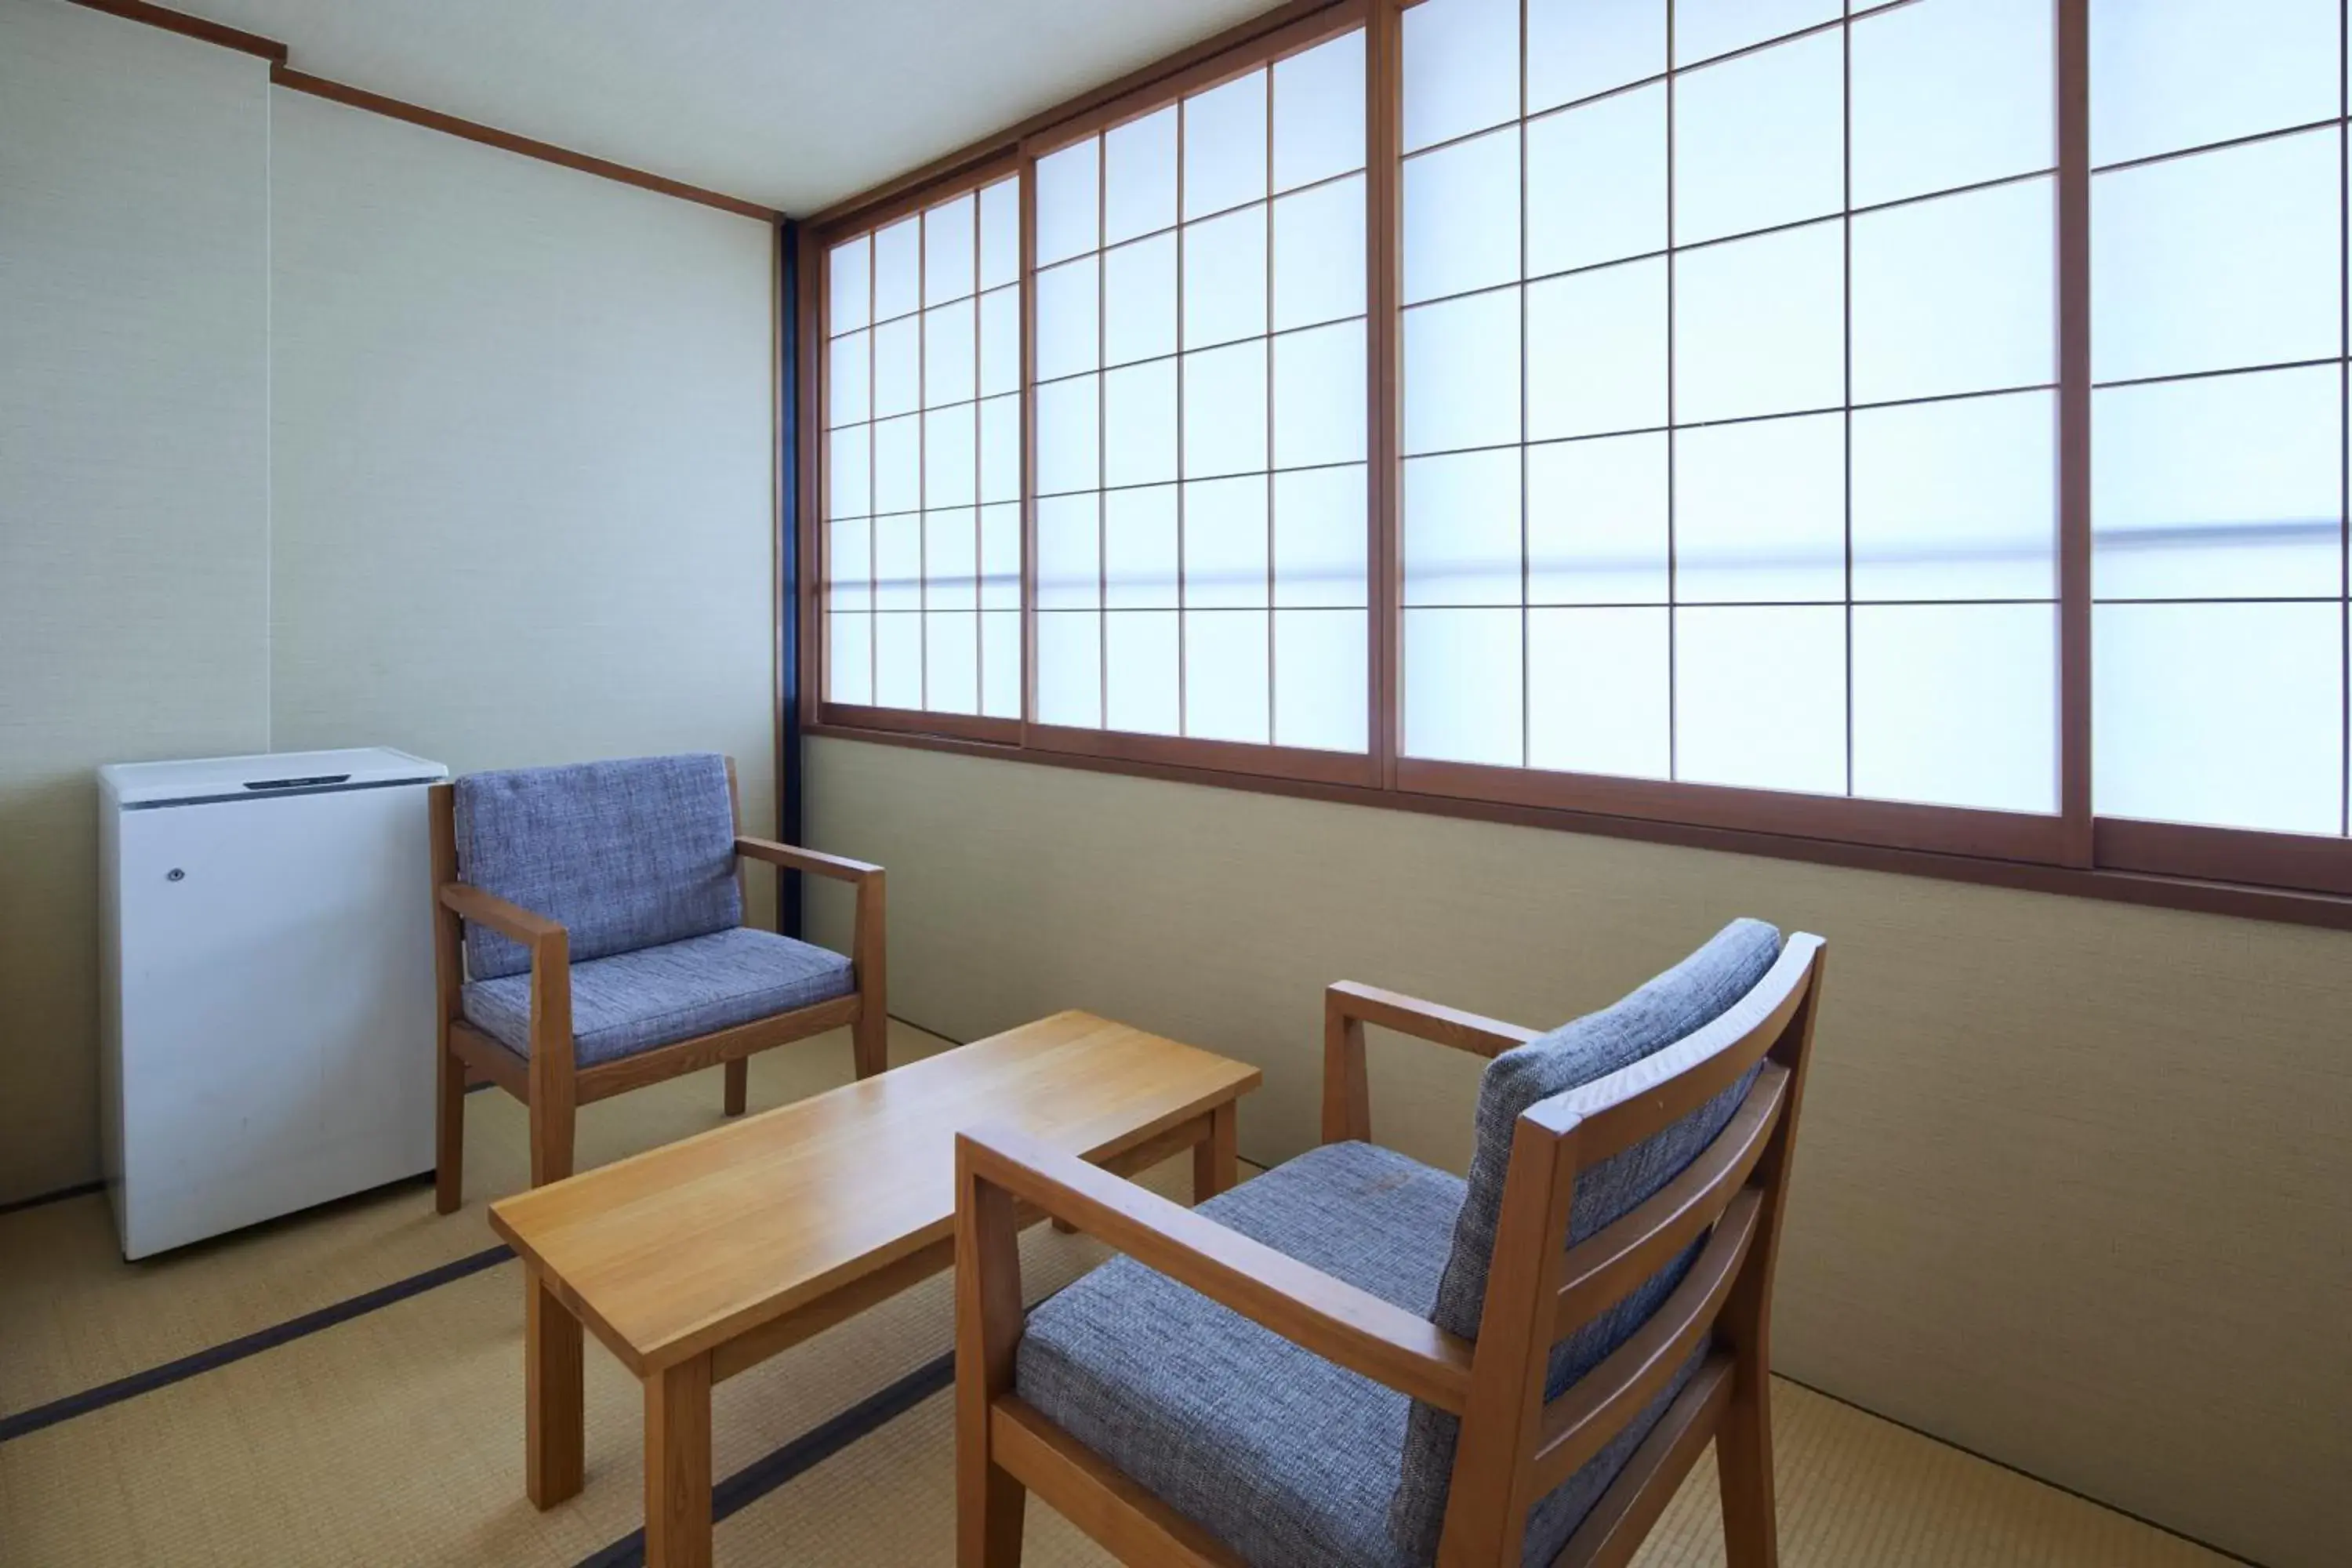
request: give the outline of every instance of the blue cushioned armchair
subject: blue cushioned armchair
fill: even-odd
[[[1322,1145],[1190,1211],[1009,1131],[974,1128],[957,1139],[958,1558],[961,1568],[1007,1568],[1020,1560],[1024,1499],[1031,1489],[1125,1562],[1259,1568],[1491,1568],[1625,1563],[1710,1438],[1716,1443],[1731,1568],[1768,1568],[1776,1559],[1768,1406],[1769,1297],[1816,1006],[1823,943],[1744,920],[1614,1006],[1545,1034],[1346,983],[1328,992]],[[1466,1182],[1371,1144],[1362,1029],[1369,1023],[1486,1057]],[[1024,1315],[1015,1228],[1041,1211],[1125,1253]]]
[[[464,1096],[469,1075],[500,1086],[530,1106],[532,1185],[570,1175],[578,1105],[723,1062],[725,1114],[744,1110],[751,1054],[848,1025],[860,1079],[886,1068],[884,872],[879,867],[740,835],[732,760],[708,752],[472,774],[431,790],[429,808],[440,1036],[436,1205],[445,1215],[461,1205]],[[744,858],[850,882],[857,890],[853,958],[744,924],[739,866]]]

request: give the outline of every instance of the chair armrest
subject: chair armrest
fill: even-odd
[[[1541,1032],[1371,986],[1343,981],[1328,987],[1326,1002],[1326,1045],[1322,1137],[1328,1142],[1370,1138],[1368,1078],[1365,1066],[1363,1024],[1370,1023],[1488,1058],[1538,1037]]]
[[[542,943],[551,940],[568,940],[566,930],[560,922],[531,911],[478,887],[452,881],[438,889],[438,900],[463,920],[487,927],[531,950],[535,959]]]
[[[845,881],[858,882],[883,874],[883,867],[761,838],[739,836],[734,842],[737,853],[786,868],[808,872]]]
[[[960,1197],[982,1183],[1108,1244],[1327,1360],[1451,1413],[1464,1410],[1470,1383],[1473,1345],[1399,1307],[1071,1155],[1003,1126],[983,1126],[957,1134]]]

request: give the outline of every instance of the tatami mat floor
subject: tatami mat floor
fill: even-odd
[[[467,1206],[442,1218],[422,1184],[390,1189],[134,1266],[119,1258],[103,1194],[83,1194],[0,1215],[0,1564],[583,1564],[639,1562],[638,1389],[592,1341],[587,1356],[588,1482],[580,1498],[542,1515],[521,1497],[520,1279],[482,1218],[487,1200],[522,1185],[525,1121],[520,1106],[494,1090],[468,1100]],[[726,1384],[716,1395],[717,1552],[722,1564],[947,1564],[953,1560],[948,1280],[939,1278]],[[2229,1561],[2131,1520],[1784,1382],[1774,1394],[1784,1563],[1794,1568],[1879,1565],[2167,1568]],[[720,1095],[716,1070],[601,1103],[583,1116],[580,1158],[591,1164],[717,1125]],[[1642,1568],[1702,1568],[1721,1562],[1712,1470],[1703,1462],[1653,1535]],[[782,1104],[847,1079],[846,1037],[767,1054],[751,1067],[752,1109]],[[1025,1282],[1034,1297],[1055,1289],[1104,1256],[1095,1243],[1035,1228],[1024,1238]],[[1031,1508],[1028,1561],[1039,1568],[1101,1564],[1105,1557],[1050,1510]],[[895,1062],[946,1048],[949,1042],[894,1024]],[[1144,1179],[1182,1197],[1189,1168],[1174,1161]]]

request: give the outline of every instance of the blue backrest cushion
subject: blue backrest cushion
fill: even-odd
[[[468,774],[456,780],[454,796],[459,879],[567,927],[571,960],[580,962],[732,929],[743,921],[734,851],[733,804],[725,759],[717,753],[696,753]],[[519,973],[529,968],[529,951],[498,933],[469,922],[465,932],[467,969],[476,980]]]
[[[1485,1069],[1475,1110],[1475,1139],[1465,1195],[1432,1317],[1439,1327],[1470,1339],[1478,1331],[1514,1133],[1518,1116],[1539,1101],[1608,1076],[1681,1040],[1724,1013],[1759,982],[1778,959],[1782,941],[1777,929],[1761,921],[1738,919],[1694,954],[1617,1003],[1496,1057]],[[1637,1206],[1678,1174],[1726,1126],[1753,1079],[1750,1074],[1667,1130],[1580,1173],[1575,1186],[1568,1246],[1584,1240]],[[1424,1559],[1434,1552],[1451,1475],[1457,1418],[1416,1403],[1409,1419],[1402,1481],[1390,1522],[1400,1542]],[[1549,1371],[1547,1398],[1556,1397],[1629,1338],[1671,1292],[1703,1244],[1703,1237],[1601,1316],[1555,1348]],[[1528,1560],[1547,1562],[1565,1541],[1539,1542],[1531,1523]]]

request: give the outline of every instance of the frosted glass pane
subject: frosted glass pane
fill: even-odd
[[[1528,765],[1555,771],[1664,779],[1672,773],[1668,616],[1665,608],[1532,609],[1528,616]]]
[[[1275,602],[1277,606],[1364,606],[1368,602],[1366,472],[1360,467],[1277,474],[1273,486],[1275,578]]]
[[[1018,610],[1021,601],[1021,517],[1018,504],[998,504],[981,507],[981,603],[983,610]]]
[[[1264,469],[1266,465],[1266,344],[1262,339],[1182,356],[1183,472],[1191,478]]]
[[[1177,235],[1167,233],[1122,246],[1106,253],[1104,260],[1104,321],[1106,363],[1114,364],[1173,354],[1177,348]]]
[[[1318,750],[1362,752],[1368,746],[1368,618],[1362,610],[1286,610],[1275,614],[1273,743]]]
[[[1104,484],[1118,486],[1171,482],[1177,479],[1177,377],[1175,362],[1164,359],[1108,372],[1104,378]]]
[[[874,617],[875,661],[874,701],[878,706],[919,710],[923,705],[923,656],[922,618],[919,613],[879,615]]]
[[[1099,482],[1097,376],[1088,375],[1039,385],[1034,392],[1034,426],[1037,493],[1049,494],[1095,489]]]
[[[1284,468],[1361,461],[1365,458],[1368,428],[1367,353],[1363,323],[1359,320],[1285,334],[1274,339],[1274,465]]]
[[[1858,403],[2044,384],[2055,379],[2055,262],[2053,183],[2045,177],[1855,216],[1852,226],[1853,396]]]
[[[2154,3],[2150,0],[2090,0],[2091,154],[2095,163],[2107,163],[2326,119],[2339,113],[2338,6],[2335,0],[2229,0],[2228,4]]]
[[[1019,181],[1008,178],[988,186],[981,193],[979,282],[982,289],[992,289],[1015,282],[1019,267]]]
[[[1523,765],[1523,684],[1521,611],[1516,608],[1428,608],[1404,610],[1402,626],[1402,752],[1410,757],[1512,766]]]
[[[911,415],[882,422],[873,427],[873,500],[875,511],[893,513],[916,510],[921,505],[921,424],[919,416]]]
[[[1415,605],[1517,605],[1521,597],[1521,453],[1516,447],[1407,459],[1403,466],[1402,550],[1404,602]]]
[[[871,343],[869,331],[856,331],[833,340],[830,345],[827,381],[828,425],[838,426],[870,417]]]
[[[1021,617],[1017,613],[984,611],[980,617],[982,629],[982,701],[983,713],[993,717],[1020,718],[1022,704],[1022,677]]]
[[[2338,136],[2331,129],[2094,176],[2092,268],[2094,374],[2102,381],[2313,359],[2341,353]]]
[[[928,511],[923,520],[926,607],[931,610],[965,610],[977,608],[978,513],[975,508],[964,507]]]
[[[977,194],[967,194],[927,210],[923,218],[924,251],[923,289],[925,305],[936,305],[976,293]]]
[[[967,611],[951,613],[933,612],[925,616],[926,707],[930,711],[977,713],[979,701],[979,673],[978,616]]]
[[[828,637],[825,667],[828,701],[865,706],[872,703],[872,617],[866,614],[834,614],[826,617]]]
[[[976,395],[977,349],[976,335],[976,301],[967,299],[925,311],[923,353],[924,402],[927,406],[966,401]]]
[[[1686,608],[1675,611],[1676,777],[1687,782],[1837,795],[1846,788],[1845,612],[1841,606]]]
[[[1684,603],[1836,601],[1844,598],[1845,481],[1843,416],[1832,414],[1682,430],[1675,438],[1675,542],[1677,598]]]
[[[1668,597],[1668,441],[1663,432],[1532,447],[1526,454],[1528,596],[1533,604],[1664,604]]]
[[[827,488],[827,511],[832,516],[862,515],[871,510],[869,427],[860,425],[830,432],[825,477]]]
[[[1286,190],[1362,168],[1366,161],[1364,107],[1367,89],[1363,32],[1358,29],[1277,62],[1273,68],[1273,181],[1276,191]]]
[[[982,296],[979,304],[979,393],[984,396],[1018,391],[1020,374],[1020,300],[1017,288],[1000,288]]]
[[[1035,322],[1034,374],[1041,383],[1097,368],[1099,362],[1099,328],[1102,310],[1097,258],[1091,255],[1037,272],[1034,281]]]
[[[2104,816],[2322,834],[2342,831],[2342,607],[2336,604],[2099,605],[2094,610],[2094,808]]]
[[[919,216],[913,216],[876,232],[874,238],[874,320],[878,322],[911,313],[919,308],[921,257]]]
[[[1520,110],[1519,0],[1426,0],[1404,11],[1402,36],[1402,146],[1408,152],[1506,122]]]
[[[1182,341],[1186,349],[1200,348],[1265,333],[1267,304],[1266,208],[1261,205],[1187,226],[1181,231]]]
[[[1664,249],[1667,215],[1666,92],[1661,84],[1616,95],[1530,122],[1527,129],[1527,270],[1531,277]]]
[[[1174,226],[1176,220],[1177,140],[1177,109],[1172,105],[1105,133],[1105,238],[1110,244]]]
[[[1852,201],[1861,206],[2050,168],[2054,164],[2053,5],[2050,0],[1919,0],[1855,21],[1851,37]]]
[[[1675,260],[1676,418],[1685,423],[1836,406],[1843,399],[1843,267],[1842,223],[1831,222],[1707,247],[1678,256]]]
[[[1104,497],[1104,567],[1106,605],[1112,609],[1175,608],[1179,605],[1178,501],[1176,486],[1166,485],[1110,492]]]
[[[2058,810],[2056,610],[2048,605],[1860,606],[1853,614],[1853,793],[1867,797],[1997,810],[2049,813]]]
[[[1667,260],[1658,258],[1555,278],[1527,287],[1527,434],[1529,440],[1662,426],[1667,423]]]
[[[1528,110],[1535,112],[1663,73],[1666,68],[1666,0],[1528,0],[1526,83]]]
[[[862,612],[871,608],[871,530],[868,519],[857,518],[836,521],[828,525],[826,570],[831,589],[829,605],[833,611]]]
[[[1679,78],[1675,89],[1675,239],[1688,244],[1836,212],[1843,205],[1843,38],[1833,30],[1746,55]]]
[[[977,500],[978,457],[975,443],[975,408],[967,404],[927,413],[924,416],[924,501],[927,506],[970,506]]]
[[[829,253],[826,307],[829,333],[836,335],[869,325],[871,315],[871,246],[869,237],[864,237],[833,247]]]
[[[921,322],[919,316],[910,315],[887,322],[874,330],[874,412],[877,418],[910,412],[920,406]]]
[[[1019,402],[1016,395],[985,400],[979,406],[980,500],[986,502],[1018,500],[1021,488]]]
[[[1675,0],[1675,64],[1683,66],[1835,19],[1843,8],[1839,0]]]
[[[1090,612],[1042,612],[1034,617],[1036,643],[1036,721],[1042,723],[1089,728],[1101,728],[1101,647],[1103,630],[1099,613]]]
[[[1858,600],[1971,598],[2049,598],[2056,596],[2055,395],[2046,392],[1856,411],[1851,424],[1853,595]]]
[[[1415,308],[1403,311],[1402,446],[1408,455],[1512,442],[1521,438],[1520,386],[1521,333],[1519,290],[1505,289]]]
[[[1512,281],[1519,276],[1521,192],[1518,131],[1513,127],[1413,157],[1403,163],[1402,226],[1402,299],[1407,304]]]
[[[922,602],[922,521],[920,513],[900,513],[874,519],[873,536],[875,584],[874,607],[880,611],[919,611]]]
[[[1115,611],[1106,618],[1105,727],[1116,731],[1171,735],[1181,732],[1180,661],[1180,615],[1171,611]]]
[[[1185,603],[1188,607],[1264,607],[1267,603],[1268,547],[1267,482],[1262,476],[1191,482],[1184,485],[1182,540]]]
[[[1034,165],[1035,244],[1034,264],[1042,268],[1097,247],[1099,242],[1100,142],[1090,137],[1039,159]]]
[[[1273,327],[1283,330],[1364,313],[1367,257],[1364,180],[1358,174],[1277,199],[1273,205]]]
[[[1036,604],[1041,610],[1093,609],[1100,604],[1100,520],[1098,497],[1090,494],[1045,498],[1036,506]]]
[[[1267,76],[1262,69],[1185,100],[1182,106],[1182,216],[1200,217],[1267,195]]]
[[[2093,479],[2094,592],[2101,598],[2336,596],[2342,592],[2342,466],[2344,429],[2339,369],[2328,366],[2097,390],[2094,395]]]
[[[1190,610],[1183,616],[1185,733],[1197,738],[1263,744],[1269,741],[1270,657],[1267,612],[1261,610]]]

